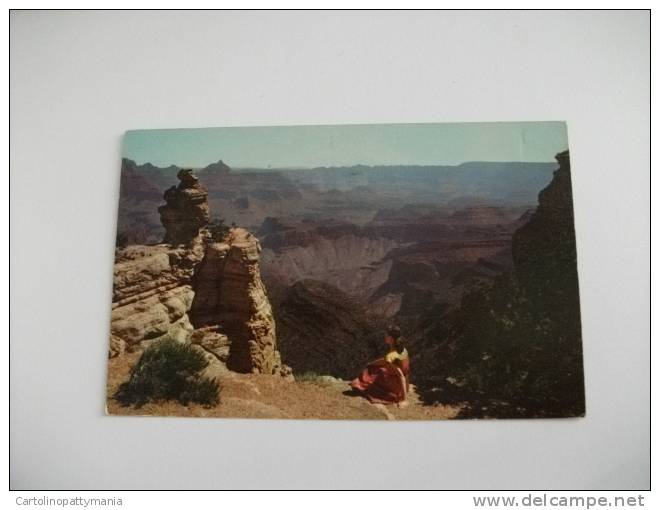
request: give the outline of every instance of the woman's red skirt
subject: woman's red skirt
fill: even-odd
[[[409,367],[407,362],[403,363],[401,367],[385,361],[383,358],[369,364],[361,373],[357,378],[351,381],[350,385],[353,389],[362,393],[372,402],[391,404],[400,402],[406,399],[409,382],[408,377]]]

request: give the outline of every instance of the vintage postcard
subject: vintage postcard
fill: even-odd
[[[126,132],[123,142],[108,366],[107,413],[115,415],[189,416],[252,418],[425,420],[475,418],[579,417],[585,414],[582,346],[570,162],[566,126],[563,122],[350,125],[143,130]]]

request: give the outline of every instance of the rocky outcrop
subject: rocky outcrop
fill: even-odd
[[[565,328],[562,332],[570,346],[571,356],[581,359],[581,325],[577,267],[576,241],[575,237],[570,160],[568,151],[563,151],[555,156],[559,165],[550,184],[539,193],[539,203],[538,207],[527,223],[517,230],[512,239],[512,250],[516,276],[524,286],[529,300],[539,309],[546,313],[555,312],[557,321]]]
[[[231,229],[224,242],[208,243],[209,233],[200,229],[208,223],[209,213],[205,190],[190,171],[178,172],[180,184],[167,190],[164,196],[167,204],[159,208],[166,235],[166,243],[150,246],[138,245],[117,249],[115,258],[110,350],[110,358],[144,347],[146,343],[168,337],[178,341],[193,343],[218,362],[238,372],[290,375],[290,369],[282,364],[276,345],[275,322],[259,269],[260,246],[256,238],[244,229]]]
[[[209,223],[209,209],[207,199],[207,190],[199,184],[197,177],[193,175],[191,170],[183,169],[176,174],[180,181],[179,186],[174,186],[166,190],[164,196],[166,204],[158,208],[163,225],[166,231],[164,242],[173,245],[189,244],[198,236],[200,229]]]
[[[279,294],[281,289],[287,289],[296,282],[303,279],[311,279],[325,282],[353,296],[368,297],[387,280],[392,261],[386,259],[387,254],[401,245],[400,241],[362,227],[338,221],[320,221],[284,222],[275,218],[266,218],[258,232],[263,248],[261,267],[268,287],[273,294]]]
[[[499,411],[499,416],[552,417],[583,416],[585,411],[580,310],[573,208],[569,154],[565,151],[555,156],[559,164],[550,183],[539,194],[538,207],[525,224],[515,231],[511,245],[513,266],[488,285],[474,287],[464,295],[459,306],[443,317],[431,318],[428,339],[447,338],[447,348],[443,353],[428,342],[430,348],[419,355],[420,362],[415,365],[416,381],[429,403],[444,396],[443,381],[460,380],[462,394],[478,395],[493,402],[506,402],[510,409]],[[478,415],[483,413],[477,408],[470,411]]]
[[[282,364],[276,345],[276,330],[271,306],[260,274],[259,261],[261,248],[257,239],[245,229],[236,228],[231,230],[225,242],[208,244],[204,258],[200,265],[193,282],[195,294],[190,315],[193,323],[197,328],[215,326],[228,337],[231,343],[227,360],[227,367],[238,372],[288,375],[291,371]]]
[[[259,244],[255,237],[243,229],[231,229],[227,242],[207,244],[199,237],[188,247],[164,245],[144,246],[133,246],[118,250],[116,256],[111,326],[110,358],[144,347],[151,342],[168,337],[183,343],[190,342],[197,345],[232,370],[240,372],[290,375],[290,369],[282,364],[276,345],[276,331],[271,307],[259,270]]]
[[[110,356],[119,355],[127,349],[132,350],[144,342],[169,337],[182,342],[187,341],[193,329],[188,317],[194,294],[191,285],[191,280],[197,266],[204,256],[205,248],[199,229],[208,223],[208,205],[206,199],[206,190],[199,185],[195,176],[190,171],[180,170],[177,175],[180,181],[178,186],[169,188],[163,195],[167,203],[159,208],[162,223],[166,230],[166,244],[148,246],[136,245],[117,249],[115,256],[111,326],[111,341]]]
[[[191,248],[172,247],[167,245],[143,246],[131,246],[117,250],[114,271],[114,280],[111,325],[112,338],[110,356],[119,355],[126,349],[132,350],[144,342],[161,339],[167,336],[185,342],[193,328],[189,321],[187,313],[192,303],[193,295],[191,280],[196,265],[203,257],[204,247],[199,239]]]
[[[193,344],[201,347],[209,354],[215,357],[217,360],[226,365],[229,357],[231,342],[227,336],[219,332],[217,326],[213,326],[196,329],[191,333],[190,342]]]

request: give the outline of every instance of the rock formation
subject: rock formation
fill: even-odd
[[[195,297],[192,304],[191,317],[193,324],[197,327],[217,326],[231,341],[227,363],[229,369],[239,372],[277,374],[288,375],[291,371],[281,363],[280,355],[276,347],[276,330],[271,305],[267,296],[265,287],[261,279],[259,265],[259,255],[261,250],[258,240],[245,229],[233,228],[225,242],[209,244],[204,258],[194,278]]]
[[[454,167],[432,166],[389,166],[275,170],[253,168],[248,171],[232,171],[222,160],[195,171],[207,191],[210,210],[221,211],[226,224],[236,223],[247,227],[255,233],[265,217],[323,219],[331,218],[359,225],[367,223],[374,219],[384,219],[378,212],[400,204],[417,209],[412,211],[407,220],[417,220],[424,215],[419,208],[434,204],[435,209],[446,208],[445,214],[467,206],[525,206],[536,203],[536,193],[550,181],[554,167],[551,163],[489,162],[469,163]],[[178,183],[176,175],[181,169],[173,165],[159,168],[149,163],[138,165],[129,159],[125,161],[118,219],[122,233],[133,243],[143,244],[163,240],[163,233],[157,210],[164,190]],[[429,232],[429,225],[421,225],[407,235],[409,239]],[[149,192],[151,186],[160,192]]]
[[[200,229],[208,223],[209,213],[205,190],[190,171],[179,171],[180,184],[167,190],[164,196],[167,204],[158,208],[166,231],[165,243],[151,246],[138,245],[117,249],[115,261],[110,350],[111,358],[142,347],[150,342],[169,337],[181,342],[191,342],[231,369],[239,372],[290,375],[290,369],[282,364],[276,345],[275,323],[265,287],[260,277],[259,262],[260,247],[257,239],[244,229],[231,229],[224,243],[207,243],[208,235],[200,235]]]
[[[158,208],[163,225],[166,231],[164,242],[174,245],[188,244],[198,236],[200,229],[209,223],[209,209],[207,199],[207,190],[199,184],[198,180],[189,169],[183,169],[176,174],[181,183],[166,190],[164,197],[166,204]]]
[[[157,340],[169,336],[183,342],[187,341],[189,335],[193,328],[187,316],[194,295],[190,282],[196,264],[203,258],[204,249],[200,240],[191,248],[177,248],[166,245],[146,246],[131,246],[117,250],[114,271],[114,280],[111,322],[111,356],[121,354],[126,348],[130,350],[140,347],[141,342]]]

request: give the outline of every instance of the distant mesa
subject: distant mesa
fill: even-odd
[[[200,173],[221,173],[225,174],[230,172],[231,168],[220,159],[218,162],[210,164],[200,170]]]

